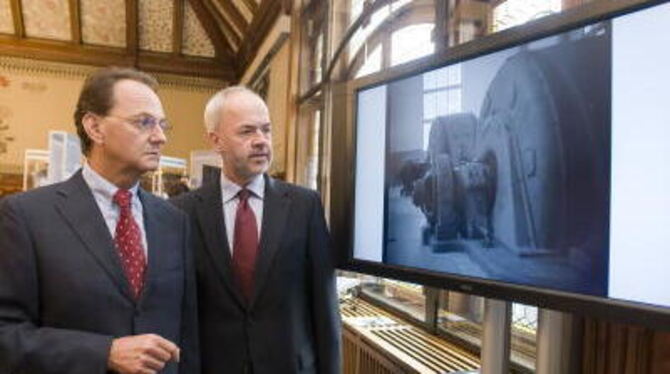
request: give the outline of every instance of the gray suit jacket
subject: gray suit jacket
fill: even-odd
[[[249,304],[245,302],[234,277],[223,215],[220,181],[176,198],[172,201],[191,216],[198,278],[199,308],[202,368],[205,374],[238,374],[242,373],[267,374],[315,373],[324,374],[340,374],[340,320],[334,280],[334,270],[329,237],[319,196],[316,192],[266,177],[263,217],[261,227],[260,250],[256,265],[255,288],[252,300]]]
[[[142,202],[148,246],[148,267],[144,291],[138,303],[133,300],[110,234],[88,186],[79,172],[68,181],[5,198],[0,204],[0,373],[33,374],[86,374],[105,373],[112,338],[153,332],[174,342],[182,348],[182,363],[167,365],[163,372],[190,374],[199,372],[197,328],[197,314],[194,273],[187,217],[169,204],[140,189],[139,195]]]

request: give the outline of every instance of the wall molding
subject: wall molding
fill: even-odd
[[[84,79],[86,76],[99,68],[95,66],[64,63],[27,59],[15,57],[0,56],[0,72],[5,71],[20,74],[57,78],[73,79],[77,80]],[[189,91],[204,92],[216,91],[225,87],[229,84],[226,81],[217,79],[164,73],[158,73],[148,72],[152,75],[159,81],[159,88],[183,89]]]

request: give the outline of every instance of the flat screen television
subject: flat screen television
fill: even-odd
[[[333,134],[331,227],[337,248],[342,249],[341,268],[496,298],[670,329],[670,31],[670,2],[621,1],[596,3],[451,49],[446,53],[346,83],[335,90],[336,102],[349,109],[336,115]]]

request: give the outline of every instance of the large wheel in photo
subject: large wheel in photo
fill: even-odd
[[[593,230],[594,211],[585,210],[586,205],[598,209],[607,173],[602,155],[608,151],[599,141],[600,136],[597,132],[607,120],[598,114],[605,112],[593,107],[593,101],[586,95],[593,87],[580,87],[588,81],[578,79],[580,73],[600,73],[592,71],[603,67],[555,65],[556,53],[587,53],[588,45],[577,42],[564,43],[538,51],[522,51],[508,59],[499,70],[489,87],[481,110],[475,150],[475,160],[489,165],[493,195],[490,208],[491,228],[494,240],[521,254],[568,251],[570,247],[582,245]],[[577,69],[587,69],[578,73]]]
[[[433,196],[435,216],[435,226],[434,230],[437,240],[450,240],[458,238],[464,226],[463,206],[464,202],[462,192],[455,179],[454,172],[459,163],[468,161],[471,157],[474,141],[474,135],[477,123],[476,117],[470,113],[459,113],[436,118],[431,125],[428,150],[434,181]]]

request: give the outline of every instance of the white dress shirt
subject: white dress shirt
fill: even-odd
[[[119,188],[107,180],[91,168],[88,163],[84,163],[82,170],[82,175],[85,181],[91,190],[102,215],[113,239],[115,236],[116,226],[119,219],[120,209],[118,205],[113,201],[113,197]],[[138,225],[140,230],[145,258],[148,259],[147,242],[143,216],[143,209],[141,201],[138,196],[139,183],[137,183],[128,190],[132,193],[131,204],[131,209],[134,220]]]
[[[233,253],[233,249],[235,226],[235,220],[239,201],[238,192],[243,188],[231,181],[221,172],[221,188],[224,218],[226,229],[226,233],[231,254]],[[246,187],[251,193],[248,201],[256,219],[258,234],[259,239],[263,214],[263,204],[265,184],[265,180],[262,174],[254,178]]]

